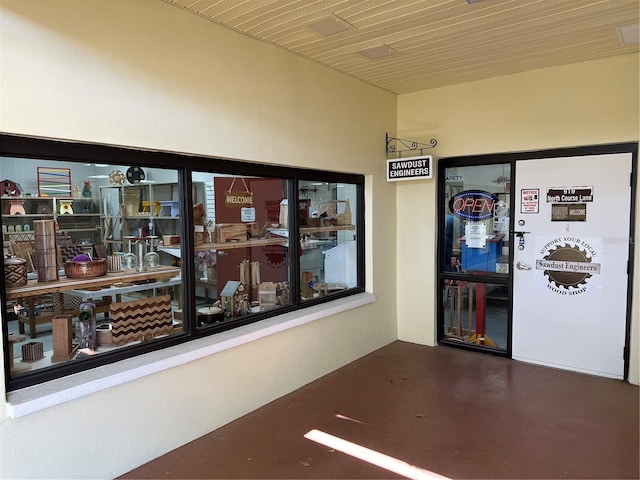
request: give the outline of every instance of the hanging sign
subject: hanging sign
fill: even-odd
[[[451,212],[459,218],[466,220],[477,221],[485,220],[494,216],[494,208],[499,199],[496,196],[489,192],[478,190],[466,190],[456,194],[449,200],[449,208]]]
[[[412,180],[423,179],[432,179],[432,156],[428,155],[426,156],[411,157],[387,160],[387,182],[396,181]]]
[[[225,192],[225,206],[228,208],[234,208],[253,207],[253,194],[250,192],[244,179],[242,179],[245,189],[245,191],[234,191],[233,189],[236,179],[234,178],[228,191]]]
[[[593,202],[593,186],[568,186],[566,187],[555,187],[547,189],[547,203],[566,203],[589,202]]]
[[[253,198],[252,193],[248,192],[242,192],[227,191],[225,194],[225,205],[229,208],[236,208],[251,207],[253,204]]]

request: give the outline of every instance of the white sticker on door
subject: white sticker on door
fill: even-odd
[[[602,237],[578,237],[566,235],[553,237],[541,236],[536,236],[536,270],[542,274],[538,283],[540,287],[551,294],[564,296],[589,295],[596,293],[600,293],[601,287],[600,275],[602,263],[603,241]]]
[[[539,189],[535,188],[536,189],[521,189],[521,213],[526,214],[532,213],[537,214],[539,211]]]

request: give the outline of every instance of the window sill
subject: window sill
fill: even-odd
[[[8,393],[7,397],[9,418],[17,418],[88,395],[193,361],[299,326],[371,303],[375,301],[375,295],[368,293],[362,293],[331,302],[273,317],[269,319],[203,338],[146,354],[52,381]]]

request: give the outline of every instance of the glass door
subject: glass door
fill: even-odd
[[[442,159],[439,166],[439,204],[438,208],[439,230],[438,254],[439,278],[438,339],[440,343],[458,345],[510,355],[511,336],[509,271],[510,259],[509,231],[511,204],[510,191],[512,167],[510,163],[478,164],[469,164],[470,160],[460,159]]]

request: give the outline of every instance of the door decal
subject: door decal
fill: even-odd
[[[570,236],[550,237],[537,236],[536,241],[536,256],[535,267],[538,272],[542,272],[540,284],[544,285],[544,289],[556,295],[570,296],[587,294],[600,293],[602,286],[600,280],[603,238],[599,237],[589,237],[579,238]]]

